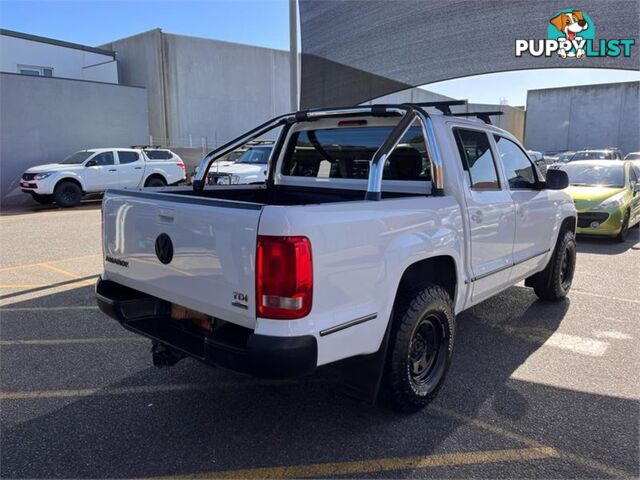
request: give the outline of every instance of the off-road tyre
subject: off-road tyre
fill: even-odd
[[[392,322],[382,387],[383,393],[388,399],[394,409],[403,412],[416,412],[426,407],[437,394],[442,385],[449,367],[453,353],[455,336],[455,317],[453,303],[449,295],[441,286],[429,285],[416,293],[401,296],[396,302]]]
[[[80,202],[82,198],[82,191],[79,185],[72,181],[65,181],[63,180],[56,185],[53,197],[57,205],[63,208],[69,208],[77,206]]]
[[[162,187],[167,186],[167,185],[166,181],[162,178],[158,176],[153,176],[149,178],[148,178],[145,183],[144,187]]]
[[[535,294],[541,299],[549,301],[557,301],[563,299],[567,295],[570,290],[575,270],[576,260],[576,246],[575,237],[572,231],[565,230],[561,232],[551,258],[546,268],[534,276],[528,284],[533,286]]]

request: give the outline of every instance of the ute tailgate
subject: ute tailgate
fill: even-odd
[[[250,328],[255,328],[255,277],[254,270],[258,223],[262,208],[261,204],[219,200],[166,193],[131,190],[116,190],[106,192],[103,202],[103,245],[105,278],[154,296],[203,313]]]

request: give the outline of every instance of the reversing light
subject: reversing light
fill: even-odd
[[[256,260],[256,295],[257,315],[262,318],[281,319],[289,320],[301,318],[309,314],[312,304],[313,278],[311,248],[309,239],[301,236],[282,237],[278,236],[258,236]]]

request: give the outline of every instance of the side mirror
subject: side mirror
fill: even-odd
[[[549,169],[546,174],[546,188],[552,190],[563,190],[569,186],[569,179],[568,175],[565,171],[558,169]]]
[[[98,165],[96,160],[89,160],[85,165],[85,167],[90,167]]]

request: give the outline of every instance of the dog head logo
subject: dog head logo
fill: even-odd
[[[548,37],[559,42],[558,55],[562,58],[583,58],[586,54],[585,49],[586,39],[593,39],[593,35],[594,29],[591,20],[586,13],[581,10],[566,10],[558,13],[549,20]]]
[[[570,12],[562,12],[550,20],[550,23],[566,36],[567,40],[574,40],[577,34],[587,29],[589,25],[585,19],[582,10],[574,10]]]

